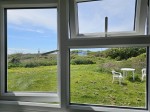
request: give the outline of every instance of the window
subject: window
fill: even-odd
[[[121,0],[109,1],[111,0],[105,0],[103,1],[99,1],[81,2],[77,3],[78,11],[79,34],[89,33],[104,32],[105,32],[105,19],[107,16],[108,20],[108,24],[107,22],[108,28],[108,32],[131,31],[135,30],[134,29],[134,23],[135,9],[135,5],[136,1],[134,0],[129,0],[125,2]],[[87,27],[86,28],[83,26],[87,25]],[[113,1],[113,4],[109,4],[112,3]],[[93,7],[95,8],[90,8]]]
[[[121,28],[121,21],[111,21],[110,19],[113,14],[113,11],[121,6],[121,4],[114,8],[109,9],[113,5],[118,4],[122,1],[115,1],[107,3],[107,0],[78,0],[74,1],[70,1],[71,9],[70,14],[70,18],[71,38],[69,42],[70,58],[70,78],[70,88],[69,90],[70,94],[69,101],[71,110],[72,109],[90,110],[91,112],[98,111],[127,111],[131,112],[135,110],[138,111],[148,111],[148,96],[148,88],[147,84],[149,83],[148,79],[142,79],[146,76],[144,74],[142,78],[142,70],[146,71],[148,76],[148,70],[149,51],[146,42],[144,42],[143,45],[141,40],[148,38],[148,33],[146,26],[146,21],[147,15],[145,9],[140,9],[144,6],[147,7],[147,1],[142,1],[138,0],[134,1],[130,1],[130,4],[126,1],[130,10],[130,12],[124,7],[125,11],[123,11],[119,14],[114,17],[119,18],[123,14],[127,13],[129,15],[125,17],[128,22],[129,19],[130,28],[128,25],[128,29],[124,24]],[[138,49],[144,49],[143,59],[136,59],[140,57],[136,56],[126,57],[131,50],[133,50],[131,54],[135,51],[138,52]],[[142,82],[140,85],[144,89],[140,89],[144,94],[142,95],[138,93],[140,91],[135,89],[140,82]],[[113,55],[116,51],[121,53],[116,53],[116,57],[106,56],[109,55]],[[129,89],[130,81],[132,86],[132,92],[127,89]],[[117,80],[115,76],[117,72],[120,76]],[[99,16],[99,20],[94,23],[92,20],[97,19]],[[110,15],[103,10],[108,8],[106,12],[110,11]],[[112,28],[112,24],[119,29]],[[125,56],[124,59],[121,59],[120,55]],[[116,84],[120,88],[114,89]],[[97,8],[102,9],[97,12]],[[93,16],[95,12],[97,17]],[[100,38],[101,37],[110,37],[108,38]],[[101,15],[105,12],[104,16]],[[102,5],[99,7],[96,5]],[[98,36],[99,38],[93,38]],[[143,80],[147,81],[143,83]],[[124,96],[126,98],[120,98]],[[108,18],[108,23],[106,22]],[[114,80],[112,79],[114,75]],[[138,92],[133,92],[134,90]],[[102,73],[101,75],[98,73]],[[143,14],[143,16],[140,15]],[[142,66],[140,67],[136,66]]]
[[[58,24],[57,19],[57,7],[53,3],[53,6],[45,7],[38,7],[25,8],[27,7],[19,8],[4,8],[5,28],[4,41],[3,48],[5,48],[2,54],[5,58],[5,61],[3,61],[3,69],[5,69],[2,74],[2,80],[1,84],[4,85],[1,89],[1,93],[4,99],[8,99],[16,101],[22,100],[20,101],[53,103],[54,102],[58,104],[59,100],[58,95],[58,54],[59,50],[58,45],[58,33],[57,28]]]
[[[54,9],[6,9],[7,15],[7,57],[7,63],[8,61],[7,68],[8,68],[6,73],[7,79],[7,92],[19,91],[21,92],[25,91],[38,92],[57,92],[57,12],[56,8],[52,8]],[[36,20],[34,19],[37,18]]]
[[[34,111],[38,112],[42,111],[67,112],[127,112],[148,112],[150,105],[149,92],[150,88],[149,71],[149,51],[150,40],[149,35],[149,12],[148,14],[149,6],[148,0],[130,0],[130,7],[131,11],[123,11],[116,16],[116,18],[121,18],[121,13],[127,13],[131,16],[124,16],[128,20],[127,24],[130,24],[128,28],[124,27],[123,22],[112,22],[110,16],[112,12],[103,17],[100,21],[104,21],[99,30],[99,28],[91,30],[92,26],[89,27],[90,21],[82,28],[81,12],[88,6],[89,8],[87,14],[95,8],[97,8],[95,5],[104,3],[106,7],[108,5],[107,0],[35,0],[18,0],[0,0],[0,7],[0,61],[1,65],[0,70],[0,111],[27,111],[29,112]],[[113,49],[120,50],[121,54],[114,58],[111,57],[112,51],[109,55],[109,57],[101,57],[106,55],[102,53]],[[123,74],[113,81],[113,75],[117,72]],[[123,58],[120,56],[130,56],[126,53],[131,50],[137,53],[131,53],[131,57]],[[26,72],[28,72],[27,77],[23,75],[24,80],[21,82],[20,77]],[[113,0],[112,4],[120,4],[120,0]],[[55,67],[50,65],[51,60],[55,62]],[[112,28],[112,24],[116,25],[117,29]],[[103,10],[98,12],[98,15],[103,13]],[[43,64],[40,60],[44,61],[44,66],[38,66]],[[90,31],[83,31],[86,27]],[[107,84],[101,82],[108,80]],[[99,27],[99,23],[95,24],[94,25]],[[22,68],[21,73],[18,68]],[[46,26],[43,30],[42,25]],[[24,19],[20,19],[20,17],[24,17]],[[55,44],[54,48],[50,48]],[[134,55],[139,52],[141,54]],[[12,68],[16,65],[16,69]],[[124,80],[121,79],[124,75]],[[116,10],[120,9],[118,6]],[[32,38],[35,40],[31,42]],[[127,72],[124,70],[131,70]],[[107,86],[111,83],[110,87]],[[129,3],[128,0],[125,3]],[[47,15],[53,15],[51,17]],[[86,80],[80,80],[82,79],[88,79]],[[29,60],[30,64],[27,63]]]
[[[135,35],[137,34],[144,35],[144,32],[145,28],[143,25],[141,26],[140,24],[144,24],[146,19],[147,14],[141,16],[141,13],[144,11],[148,10],[147,9],[142,7],[145,4],[143,1],[143,3],[139,0],[127,0],[126,2],[122,0],[117,0],[113,1],[107,0],[93,0],[95,1],[89,0],[76,0],[74,4],[75,9],[74,14],[75,15],[71,14],[74,18],[74,24],[72,21],[72,30],[73,29],[75,29],[75,35],[81,37],[108,37],[117,36],[122,35],[120,36],[129,35]],[[141,11],[140,13],[138,10],[140,7],[144,8]],[[140,20],[139,17],[141,17],[142,18]],[[73,28],[74,27],[75,25],[75,28]],[[85,27],[86,25],[86,29]]]
[[[125,48],[94,48],[86,49],[88,48],[82,49],[71,49],[70,52],[70,102],[71,104],[75,104],[94,105],[123,107],[132,108],[142,108],[146,109],[147,107],[147,92],[146,88],[147,82],[146,74],[144,75],[144,71],[146,73],[146,49],[145,47],[127,47]]]

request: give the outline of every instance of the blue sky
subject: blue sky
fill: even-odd
[[[40,51],[41,52],[46,52],[48,51],[57,49],[57,10],[55,9],[20,9],[12,10],[12,9],[7,11],[7,23],[8,34],[7,32],[8,38],[8,52],[9,54],[14,53],[37,53],[39,49]]]
[[[53,8],[49,9],[8,9],[7,12],[7,26],[8,48],[8,52],[9,54],[16,53],[37,53],[39,49],[41,53],[42,52],[45,52],[57,49],[57,10]],[[82,33],[87,33],[104,32],[104,18],[107,16],[109,20],[108,24],[108,31],[133,31],[134,17],[135,0],[103,0],[101,1],[79,3],[78,5],[79,23],[79,32]]]
[[[99,1],[87,2],[79,3],[78,5],[78,9],[79,9],[78,13],[79,21],[79,33],[89,33],[104,32],[105,26],[105,18],[107,15],[108,19],[108,30],[109,32],[124,31],[133,31],[134,22],[135,4],[135,0],[103,0]]]

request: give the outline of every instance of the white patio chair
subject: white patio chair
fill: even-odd
[[[145,76],[146,78],[146,68],[144,68],[141,70],[142,74],[142,78],[141,78],[143,82],[144,78]]]
[[[116,78],[117,80],[118,78],[119,82],[120,86],[123,79],[123,77],[121,73],[119,72],[115,72],[117,71],[113,70],[111,71],[113,76],[113,79],[112,84]]]

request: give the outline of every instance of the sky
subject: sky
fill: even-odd
[[[135,0],[99,0],[101,1],[96,1],[88,2],[78,3],[78,7],[79,27],[79,33],[91,33],[104,32],[105,30],[105,17],[108,17],[108,32],[126,31],[133,31],[134,25],[135,4]]]
[[[58,49],[57,48],[57,9],[55,8],[48,8],[46,9],[8,9],[7,12],[7,28],[8,54],[17,53],[36,53],[39,51],[38,50],[42,53],[54,50]],[[108,18],[108,30],[109,32],[122,31],[133,31],[134,21],[135,4],[135,0],[100,0],[102,1],[97,1],[78,3],[78,13],[79,29],[79,33],[87,33],[104,32],[105,17],[107,16]]]
[[[7,11],[7,26],[8,48],[8,52],[9,54],[16,53],[37,53],[39,49],[40,52],[45,52],[58,49],[57,48],[57,10],[55,9],[15,9],[11,9]]]

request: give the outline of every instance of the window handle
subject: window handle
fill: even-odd
[[[108,17],[105,17],[105,37],[107,37],[108,27]]]

